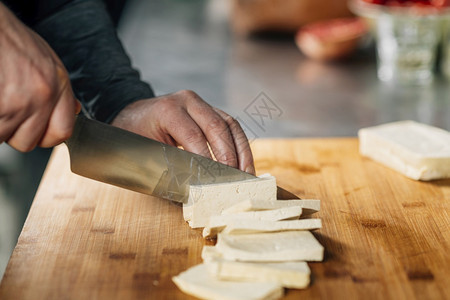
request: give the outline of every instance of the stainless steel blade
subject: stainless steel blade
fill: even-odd
[[[189,191],[188,184],[205,184],[229,182],[256,178],[255,176],[212,160],[154,140],[96,121],[92,120],[80,115],[76,119],[75,127],[72,136],[66,142],[69,149],[72,172],[96,180],[139,192],[179,202],[186,202]]]

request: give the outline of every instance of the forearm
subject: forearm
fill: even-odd
[[[36,23],[32,28],[37,32],[47,41],[61,58],[70,75],[73,89],[77,97],[91,116],[103,122],[111,122],[121,109],[134,101],[155,96],[150,86],[140,80],[138,72],[131,67],[131,63],[118,38],[113,25],[101,1],[97,0],[82,1],[78,0],[68,3],[52,14]]]

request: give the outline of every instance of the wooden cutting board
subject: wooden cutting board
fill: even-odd
[[[315,215],[323,219],[323,229],[314,232],[326,250],[325,262],[311,263],[312,283],[307,290],[288,290],[285,299],[309,299],[313,298],[334,299],[450,299],[450,180],[427,182],[414,181],[359,155],[357,138],[336,139],[258,140],[252,143],[258,173],[269,172],[276,176],[279,184],[302,197],[322,199],[322,211]],[[179,291],[171,281],[171,277],[201,261],[200,252],[205,243],[199,230],[193,230],[183,221],[181,207],[170,202],[89,180],[70,173],[67,149],[61,145],[54,152],[0,286],[0,299],[192,299]]]

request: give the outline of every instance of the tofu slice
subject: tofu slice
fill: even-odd
[[[282,287],[279,283],[265,282],[251,282],[225,281],[219,280],[210,275],[206,268],[205,264],[200,264],[189,269],[172,278],[175,284],[184,292],[190,295],[203,299],[228,300],[260,300],[265,299],[269,300],[274,299],[278,299],[282,297],[284,292]]]
[[[183,213],[183,217],[185,221],[189,222],[192,218],[193,205],[185,204],[183,204],[183,210],[182,208]]]
[[[218,247],[205,245],[202,250],[201,257],[203,260],[203,261],[207,262],[211,260],[217,259],[221,259],[222,258],[222,254],[216,250],[218,249],[216,248]]]
[[[311,271],[306,262],[285,262],[273,263],[269,262],[265,263],[252,263],[246,262],[230,261],[219,258],[215,258],[205,262],[206,267],[211,275],[219,279],[226,280],[242,281],[261,282],[272,282],[277,283],[286,288],[291,288],[302,289],[307,287],[310,282],[310,275]]]
[[[322,228],[322,224],[320,219],[303,219],[301,220],[277,221],[253,220],[237,220],[232,222],[228,224],[222,232],[228,234],[249,234],[253,233],[274,232],[284,231],[301,230],[313,230]]]
[[[402,121],[366,128],[360,129],[358,133],[360,145],[360,153],[382,164],[395,170],[412,179],[419,180],[429,180],[446,178],[450,178],[450,132],[445,130],[412,121]]]
[[[208,238],[214,237],[226,227],[226,225],[231,223],[237,220],[257,220],[276,221],[290,219],[297,219],[301,216],[302,212],[302,208],[299,206],[292,206],[272,210],[260,211],[254,211],[242,212],[234,214],[211,216],[207,226],[203,230],[203,237]]]
[[[309,231],[286,231],[284,232],[232,235],[223,233],[218,233],[218,240],[216,246],[218,252],[222,255],[224,259],[230,260],[254,262],[273,262],[296,261],[323,261],[324,248]]]
[[[250,180],[218,184],[200,185],[191,185],[187,204],[183,204],[184,216],[192,228],[207,227],[210,216],[221,214],[223,210],[235,204],[249,199],[253,199],[263,201],[275,201],[277,189],[275,177],[271,176],[262,177]]]
[[[302,215],[309,215],[316,212],[320,211],[320,200],[314,199],[307,199],[297,200],[299,199],[291,200],[278,200],[274,201],[268,200],[248,199],[245,201],[240,202],[228,208],[223,210],[223,214],[233,214],[241,212],[252,211],[260,211],[278,209],[283,207],[298,206],[302,207]]]

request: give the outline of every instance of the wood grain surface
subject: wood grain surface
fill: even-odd
[[[285,299],[450,299],[450,180],[427,182],[414,181],[359,155],[357,138],[334,139],[255,140],[252,144],[258,173],[270,172],[277,177],[278,184],[304,198],[322,199],[322,211],[315,216],[323,219],[323,228],[313,233],[326,248],[326,257],[323,263],[309,263],[312,270],[312,284],[307,290],[288,290]],[[0,299],[192,299],[179,291],[171,281],[171,277],[201,261],[200,252],[205,243],[199,230],[193,230],[183,221],[181,207],[170,202],[89,180],[70,173],[67,149],[61,145],[54,152],[0,286]]]

